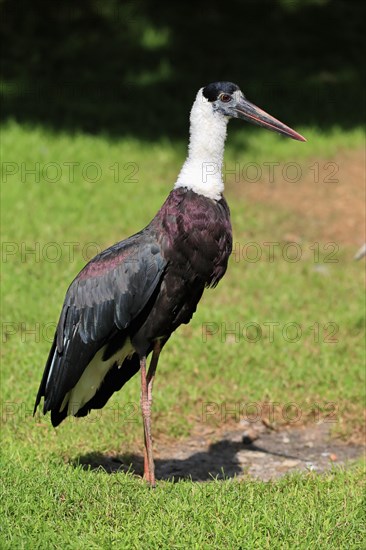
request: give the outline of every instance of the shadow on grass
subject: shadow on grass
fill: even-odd
[[[57,5],[41,0],[30,2],[3,0],[1,29],[3,42],[2,82],[3,118],[13,117],[21,122],[41,123],[55,130],[98,132],[119,136],[129,135],[144,139],[173,138],[187,134],[187,115],[197,89],[214,80],[232,80],[240,85],[248,98],[290,125],[316,125],[324,129],[336,125],[346,129],[361,125],[364,95],[362,83],[363,47],[365,4],[356,0],[267,0],[244,2],[233,0],[230,5],[199,0],[192,5],[171,3],[160,4],[159,8],[147,0],[137,2],[113,0],[81,0],[77,3],[67,0]]]
[[[162,480],[170,480],[176,482],[182,479],[189,479],[193,481],[208,481],[214,479],[225,479],[232,478],[243,473],[243,468],[236,456],[238,452],[244,449],[248,451],[259,452],[289,459],[298,457],[283,453],[275,452],[254,444],[246,445],[225,439],[210,445],[208,451],[196,452],[185,458],[155,458],[156,478]],[[73,467],[82,466],[85,470],[94,471],[104,470],[108,474],[120,472],[131,472],[143,476],[143,456],[134,454],[112,455],[97,453],[90,453],[78,457],[70,462]]]

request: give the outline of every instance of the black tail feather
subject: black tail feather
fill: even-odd
[[[38,406],[40,402],[42,396],[44,397],[46,393],[46,384],[48,377],[54,354],[56,350],[56,334],[50,351],[44,371],[37,395],[33,412],[33,417],[35,414]],[[47,411],[44,406],[43,414],[45,414]]]
[[[112,367],[107,373],[101,385],[94,396],[73,415],[80,417],[86,416],[93,409],[100,409],[105,405],[115,391],[119,391],[127,381],[138,372],[140,365],[138,356],[135,352],[131,358],[126,358],[123,364],[119,369],[116,363]],[[68,403],[65,404],[61,412],[60,409],[62,402],[60,394],[56,400],[52,390],[52,377],[55,375],[51,375],[51,380],[49,384],[49,391],[46,387],[48,378],[54,355],[58,353],[56,346],[56,338],[52,345],[38,392],[33,413],[34,416],[42,396],[46,398],[43,411],[44,414],[51,410],[51,421],[53,426],[56,427],[66,418],[68,410]],[[55,364],[54,372],[57,374],[58,365]]]

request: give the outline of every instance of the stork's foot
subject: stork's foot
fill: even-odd
[[[143,475],[143,479],[152,489],[156,488],[156,481],[154,475],[152,480],[149,471],[145,471]]]

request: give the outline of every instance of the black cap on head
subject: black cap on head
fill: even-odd
[[[217,100],[220,93],[232,94],[240,88],[237,85],[231,82],[214,82],[206,86],[203,90],[203,95],[208,101],[212,102]]]

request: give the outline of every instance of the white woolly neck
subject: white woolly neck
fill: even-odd
[[[213,111],[212,105],[202,94],[202,89],[200,89],[191,110],[190,119],[190,136],[188,156],[181,170],[174,188],[185,187],[214,200],[220,200],[224,188],[224,184],[222,178],[222,169],[224,150],[227,128],[228,118],[217,112]]]

